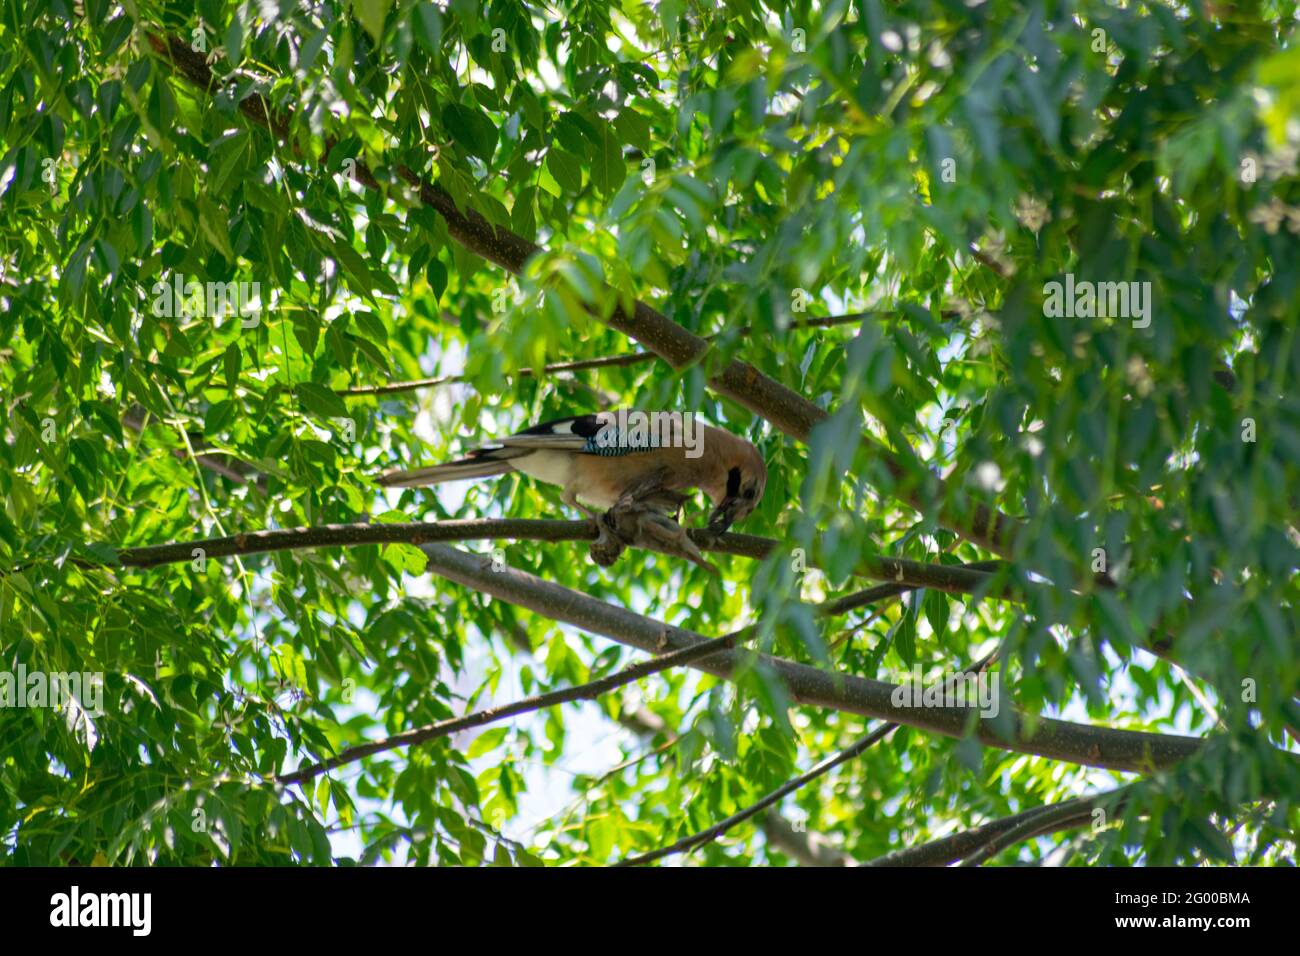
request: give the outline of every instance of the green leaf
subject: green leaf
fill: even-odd
[[[434,54],[440,53],[442,34],[442,19],[440,10],[434,3],[422,2],[416,5],[412,14],[417,39],[427,52]]]
[[[602,125],[598,142],[595,149],[592,162],[592,178],[597,189],[604,195],[612,195],[622,184],[627,175],[628,169],[623,157],[621,144],[606,125]]]
[[[582,185],[581,161],[558,147],[552,147],[546,157],[546,167],[559,185],[566,191],[572,194],[580,192]]]
[[[386,17],[392,0],[353,0],[353,7],[359,21],[377,45],[381,44],[383,36]]]
[[[318,344],[321,327],[319,316],[311,310],[296,311],[293,316],[293,326],[294,336],[304,351],[309,355],[314,353]]]
[[[229,400],[217,402],[210,406],[204,420],[204,434],[210,437],[214,437],[227,428],[234,419],[237,409],[236,402]]]
[[[341,418],[348,417],[348,409],[342,398],[326,387],[313,383],[300,383],[294,387],[301,404],[304,408],[324,418]]]
[[[379,316],[372,312],[364,310],[353,312],[353,319],[361,332],[367,338],[378,345],[385,345],[388,340],[388,332]]]
[[[466,752],[466,756],[471,760],[493,751],[503,744],[510,731],[510,727],[496,727],[482,733],[475,738]]]
[[[451,104],[443,110],[443,123],[455,141],[469,153],[489,162],[496,147],[498,133],[495,125],[486,113],[474,107],[458,104]]]
[[[447,287],[448,279],[448,273],[446,267],[440,260],[435,258],[430,260],[426,269],[426,276],[434,294],[435,299],[441,300]]]
[[[384,546],[383,552],[385,560],[396,570],[414,575],[422,575],[427,568],[428,558],[418,547],[404,543],[391,543]]]
[[[242,352],[237,344],[233,343],[227,347],[223,357],[223,371],[227,388],[233,392],[238,382],[242,361]]]
[[[615,119],[614,124],[623,142],[646,151],[650,149],[650,121],[633,109],[628,108],[621,111]]]
[[[927,620],[934,634],[943,646],[946,646],[947,625],[949,614],[949,603],[947,595],[941,591],[933,589],[925,589],[922,601],[923,609]]]
[[[916,661],[916,602],[909,602],[906,606],[904,612],[890,631],[890,639],[905,667],[910,668]]]

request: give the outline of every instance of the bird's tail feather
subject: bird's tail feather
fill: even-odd
[[[391,487],[414,487],[438,484],[449,481],[497,476],[514,471],[509,459],[528,453],[524,450],[492,449],[476,453],[466,458],[438,465],[409,470],[397,469],[387,472],[375,480],[377,484]]]

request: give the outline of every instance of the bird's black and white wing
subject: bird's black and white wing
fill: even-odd
[[[603,412],[553,420],[535,425],[518,433],[474,449],[465,458],[429,467],[391,470],[377,479],[378,484],[390,487],[415,487],[456,480],[496,476],[519,470],[531,473],[533,469],[519,466],[524,458],[548,451],[575,454],[614,455],[627,454],[637,450],[626,446],[620,439],[617,413]]]
[[[498,441],[494,447],[568,451],[574,453],[607,456],[633,453],[642,449],[630,447],[619,430],[619,418],[616,412],[603,412],[569,417],[541,423]]]

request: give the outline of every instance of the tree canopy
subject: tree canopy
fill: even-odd
[[[1300,63],[1294,2],[1115,3],[1006,0],[624,2],[6,0],[0,6],[0,490],[0,834],[14,863],[411,863],[562,865],[664,860],[700,865],[992,862],[1295,863],[1300,726],[1296,567],[1300,564],[1300,176]],[[758,445],[770,475],[756,513],[721,538],[695,533],[711,569],[636,545],[602,568],[587,553],[595,531],[547,486],[521,476],[424,490],[377,488],[383,469],[434,463],[537,421],[619,407],[692,411]],[[1000,689],[997,712],[897,702],[910,676],[980,674]],[[78,701],[31,698],[41,675],[88,675]],[[698,529],[708,512],[696,501],[681,520]]]

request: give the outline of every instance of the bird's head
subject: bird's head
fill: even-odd
[[[767,469],[764,460],[756,447],[747,441],[731,436],[732,440],[725,451],[721,463],[725,471],[725,491],[716,503],[708,523],[710,529],[722,531],[732,524],[743,520],[750,515],[762,499],[767,479]]]

